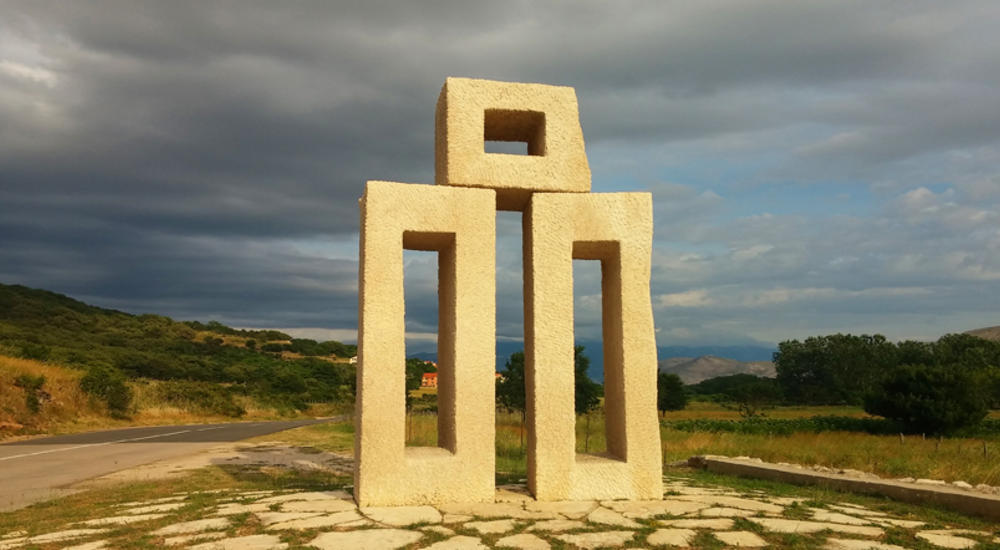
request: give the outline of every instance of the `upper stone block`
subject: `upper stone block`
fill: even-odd
[[[503,210],[524,210],[533,192],[590,192],[591,176],[579,120],[577,98],[573,88],[538,84],[513,83],[462,78],[448,78],[441,90],[436,109],[436,142],[435,149],[436,183],[440,185],[491,188],[497,191],[497,208]],[[527,155],[486,153],[485,141],[527,142]]]

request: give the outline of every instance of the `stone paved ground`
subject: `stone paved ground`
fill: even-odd
[[[0,550],[30,548],[104,549],[136,546],[135,530],[152,523],[139,539],[144,547],[211,549],[418,549],[451,550],[501,548],[530,550],[556,548],[745,548],[766,547],[847,550],[921,548],[1000,548],[1000,526],[990,530],[957,529],[850,503],[823,504],[796,497],[778,497],[758,491],[740,492],[731,489],[696,487],[682,479],[668,477],[663,501],[591,501],[551,503],[534,501],[520,484],[499,487],[495,503],[357,509],[348,491],[282,492],[278,491],[216,492],[209,506],[193,510],[199,493],[184,493],[153,500],[120,504],[113,514],[103,514],[44,533],[21,530],[0,534]],[[187,520],[169,520],[182,511]]]

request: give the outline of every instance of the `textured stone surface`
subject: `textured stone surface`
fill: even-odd
[[[659,515],[681,515],[697,511],[709,507],[707,503],[678,501],[674,500],[652,501],[602,501],[602,505],[631,518],[647,518]]]
[[[481,540],[475,537],[467,536],[456,536],[444,541],[438,542],[426,547],[426,550],[489,550],[488,546],[483,544]]]
[[[346,549],[359,550],[394,550],[417,542],[424,536],[422,532],[397,529],[368,529],[355,531],[322,533],[307,544],[323,550],[342,550]]]
[[[227,503],[219,506],[213,515],[225,516],[249,513],[265,512],[270,510],[270,504],[264,503],[253,503],[249,504],[231,503]]]
[[[321,512],[330,513],[348,511],[356,508],[355,503],[344,500],[334,499],[329,500],[316,500],[289,502],[282,504],[281,510],[288,512]]]
[[[933,545],[945,548],[956,549],[971,548],[977,545],[977,541],[955,535],[924,531],[916,533],[916,537],[925,540]]]
[[[306,517],[299,519],[293,519],[276,523],[269,525],[266,529],[270,531],[312,529],[336,526],[362,526],[370,523],[355,510],[331,514]]]
[[[495,546],[499,548],[514,548],[520,550],[549,550],[551,547],[549,543],[535,535],[523,533],[502,538],[497,541]]]
[[[582,529],[588,526],[587,524],[581,521],[575,520],[558,519],[554,520],[547,520],[538,522],[526,529],[529,531],[559,532],[577,529]]]
[[[817,521],[821,521],[854,525],[870,525],[872,521],[837,512],[832,512],[825,510],[812,510],[812,518]]]
[[[732,529],[734,523],[732,519],[724,518],[694,518],[690,519],[660,520],[659,523],[665,526],[680,528],[699,529],[710,529],[725,530]]]
[[[657,546],[661,546],[665,545],[687,547],[697,534],[694,530],[688,529],[666,528],[668,529],[659,529],[652,533],[647,538],[647,542],[652,545]]]
[[[45,544],[63,541],[106,533],[109,529],[103,528],[101,529],[70,529],[34,536],[26,540],[32,544]]]
[[[130,514],[142,515],[154,513],[160,513],[178,510],[188,504],[181,502],[172,502],[170,503],[166,503],[130,508],[124,511]]]
[[[437,184],[491,188],[497,190],[497,204],[500,209],[523,211],[533,191],[582,193],[591,191],[591,176],[586,156],[575,91],[566,87],[457,78],[448,78],[441,90],[436,111],[435,160]],[[526,141],[528,155],[486,154],[484,141],[488,141]]]
[[[594,511],[598,504],[594,501],[569,501],[541,502],[532,500],[525,503],[525,509],[529,511],[548,512],[557,513],[571,519],[579,519],[584,517]]]
[[[269,511],[256,513],[257,517],[263,525],[267,526],[279,523],[318,516],[322,514],[318,512],[275,512]]]
[[[722,495],[682,495],[673,498],[679,500],[705,504],[715,506],[748,510],[773,514],[780,514],[784,509],[781,505],[773,504],[766,502],[739,497]]]
[[[167,546],[173,546],[186,545],[200,541],[214,540],[227,537],[224,532],[209,532],[190,535],[182,535],[166,538],[163,543]]]
[[[347,492],[336,490],[338,491],[318,492],[302,492],[271,496],[255,501],[260,504],[266,504],[283,503],[297,501],[320,501],[338,499],[351,499],[352,497]]]
[[[538,500],[633,499],[661,499],[663,492],[658,420],[656,414],[656,347],[649,287],[652,238],[652,205],[649,193],[609,193],[601,194],[535,193],[524,214],[525,364],[528,435],[528,486]],[[607,456],[579,455],[575,452],[573,297],[573,259],[600,260],[602,273],[602,310]]]
[[[587,516],[587,521],[594,523],[630,528],[638,528],[642,526],[639,523],[631,519],[624,517],[621,513],[602,507],[598,507]]]
[[[104,540],[100,540],[98,541],[89,542],[81,544],[65,547],[61,550],[103,550],[108,548],[108,541]]]
[[[719,507],[714,507],[710,508],[702,509],[690,514],[693,515],[699,515],[703,517],[723,517],[727,518],[740,517],[747,517],[755,515],[756,512],[749,510],[744,510],[735,508]]]
[[[836,532],[876,537],[884,534],[882,529],[875,527],[847,525],[824,522],[819,522],[774,518],[754,518],[746,518],[770,531],[785,533],[811,533],[829,529]]]
[[[846,539],[828,538],[824,547],[827,550],[907,550],[906,548],[897,545],[854,539]]]
[[[167,526],[157,530],[152,534],[162,536],[195,533],[205,531],[214,531],[227,529],[230,525],[229,519],[224,518],[212,518],[179,523]]]
[[[155,520],[166,516],[168,514],[143,514],[140,515],[114,516],[110,517],[93,519],[82,522],[81,525],[92,526],[125,525]]]
[[[494,190],[370,181],[361,200],[360,307],[354,493],[360,506],[388,506],[464,501],[494,501],[495,277],[495,194]],[[437,250],[439,263],[438,392],[438,447],[405,447],[405,341],[402,249]]]
[[[517,523],[513,520],[506,520],[480,521],[469,522],[465,523],[463,527],[467,529],[471,529],[483,534],[501,534],[511,531],[516,527]]]
[[[748,531],[718,531],[713,533],[715,537],[728,546],[752,548],[759,547],[766,547],[768,542],[756,534]]]
[[[253,535],[247,536],[222,539],[199,544],[189,548],[192,550],[283,550],[288,548],[288,544],[281,541],[279,537],[272,535]]]
[[[397,527],[404,527],[421,523],[441,523],[442,515],[438,510],[430,506],[403,506],[399,507],[378,507],[362,508],[360,512],[375,522]]]
[[[619,547],[634,538],[634,532],[630,531],[606,531],[604,532],[589,533],[567,534],[555,535],[555,538],[587,550],[608,547]]]

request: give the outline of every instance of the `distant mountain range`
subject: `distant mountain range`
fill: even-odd
[[[975,336],[988,340],[995,341],[1000,341],[1000,326],[992,326],[994,327],[989,327],[970,330],[965,332],[965,334],[969,334]]]
[[[685,362],[697,360],[709,355],[713,360],[730,361],[734,364],[746,365],[754,365],[759,362],[769,363],[776,348],[756,345],[736,345],[734,346],[665,346],[657,348],[660,369],[663,370],[664,361],[682,358]],[[588,373],[592,379],[603,383],[603,347],[600,341],[582,341],[577,343],[584,346],[584,352],[591,362]],[[509,356],[524,349],[523,343],[519,342],[502,341],[496,343],[496,370],[502,371]],[[416,351],[408,354],[408,356],[436,362],[437,354],[435,349]],[[761,365],[703,377],[698,380],[741,372],[749,372],[754,369],[766,371]],[[717,362],[707,361],[703,363],[711,372],[726,370],[714,367]],[[764,376],[773,376],[773,364],[769,374],[760,374]],[[686,377],[682,375],[682,380]]]
[[[766,377],[776,377],[775,365],[770,361],[758,361],[746,362],[708,355],[698,357],[693,358],[685,357],[675,357],[659,361],[659,368],[661,372],[677,374],[685,384],[694,384],[712,378],[737,374],[749,374]]]

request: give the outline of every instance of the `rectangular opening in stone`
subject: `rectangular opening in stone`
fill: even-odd
[[[497,109],[486,109],[484,113],[484,152],[488,153],[515,154],[534,156],[545,156],[546,150],[545,113],[536,111]]]
[[[523,323],[524,319],[522,243],[522,214],[517,212],[496,211],[496,293],[505,299],[497,301],[496,316],[496,338],[497,342],[496,373],[509,376],[496,380],[497,402],[495,421],[496,473],[497,483],[506,483],[511,475],[526,470],[527,452],[526,398],[524,384],[524,362]],[[506,372],[509,361],[514,372]]]
[[[408,232],[403,233],[404,275],[404,302],[407,348],[406,354],[407,398],[406,445],[410,447],[438,447],[454,452],[455,430],[454,405],[455,397],[453,329],[455,322],[455,233]]]
[[[622,295],[620,245],[619,241],[578,241],[573,243],[574,329],[577,342],[582,334],[600,334],[601,348],[591,349],[590,358],[599,351],[603,367],[603,398],[597,412],[591,413],[589,427],[586,416],[577,421],[577,452],[625,461],[625,409],[623,379],[623,351],[621,307]],[[600,431],[596,438],[593,430]]]

